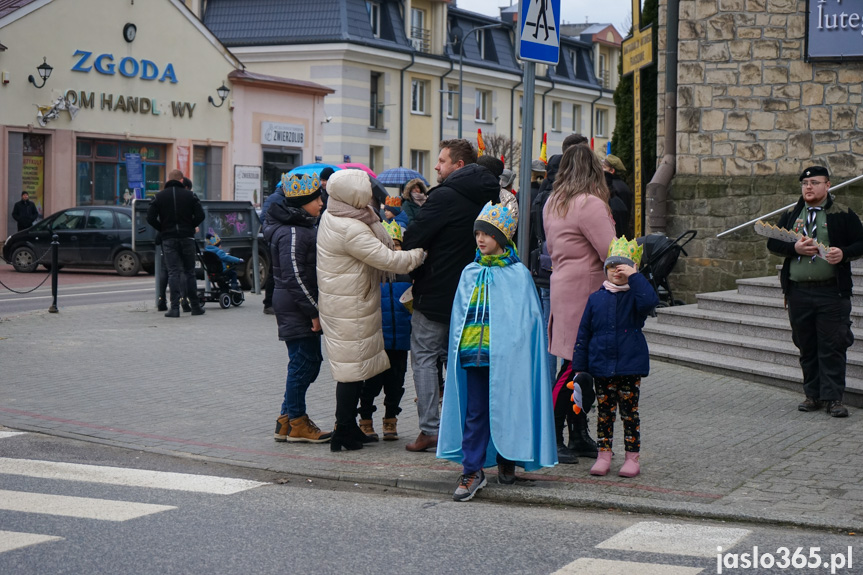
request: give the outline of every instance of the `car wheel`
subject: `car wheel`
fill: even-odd
[[[243,276],[239,278],[241,286],[244,290],[254,290],[253,261],[250,256],[250,258],[244,265],[245,272]],[[259,255],[259,271],[260,283],[262,290],[266,278],[269,266],[269,262],[266,258]]]
[[[231,296],[231,303],[235,306],[240,306],[244,301],[244,294],[241,292],[232,292],[230,298]]]
[[[134,276],[138,274],[141,268],[140,260],[137,254],[129,250],[122,250],[114,257],[114,267],[117,273],[122,276]]]
[[[34,272],[38,265],[36,254],[31,248],[24,246],[16,249],[13,253],[11,262],[16,271],[27,273]]]
[[[219,304],[222,309],[226,309],[230,308],[231,304],[231,298],[230,294],[226,293],[222,293],[219,297]]]

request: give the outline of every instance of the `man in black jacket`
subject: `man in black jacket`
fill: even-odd
[[[26,191],[21,193],[21,200],[14,205],[12,214],[12,218],[16,221],[19,231],[32,227],[33,223],[37,220],[39,216],[38,211],[34,203],[29,200],[29,195]]]
[[[180,295],[183,290],[181,286],[185,285],[185,293],[190,302],[193,315],[201,315],[205,313],[197,297],[197,288],[195,274],[195,254],[196,250],[194,236],[196,229],[203,221],[205,216],[200,202],[196,195],[184,186],[182,171],[174,169],[170,172],[164,189],[157,193],[148,210],[147,222],[161,233],[162,247],[168,268],[169,282],[171,295],[170,308],[164,316],[175,318],[180,316]]]
[[[827,412],[833,417],[848,417],[848,412],[842,402],[845,387],[846,351],[853,342],[850,319],[852,283],[850,261],[863,256],[863,224],[852,210],[835,202],[834,197],[828,193],[830,183],[828,169],[814,165],[801,173],[802,198],[779,218],[778,226],[802,234],[802,238],[795,242],[769,238],[767,246],[772,253],[784,257],[780,278],[787,305],[793,340],[799,350],[805,400],[798,405],[798,410],[806,412],[816,411],[826,404]]]
[[[429,190],[427,200],[406,230],[402,247],[406,250],[421,247],[429,252],[425,262],[411,274],[414,281],[411,345],[411,360],[417,399],[420,433],[416,441],[405,446],[408,451],[422,451],[436,447],[440,418],[439,401],[441,366],[446,360],[452,304],[462,270],[474,260],[476,249],[473,229],[474,221],[487,202],[499,203],[499,182],[489,170],[476,164],[476,152],[469,141],[462,139],[442,140],[436,168],[439,185]]]
[[[622,161],[616,156],[608,154],[601,162],[610,194],[609,202],[615,222],[615,232],[618,237],[625,235],[628,239],[633,239],[632,210],[634,195],[623,179],[626,170]]]

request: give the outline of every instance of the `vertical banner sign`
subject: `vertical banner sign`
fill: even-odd
[[[189,146],[177,146],[177,168],[181,170],[189,178],[191,173],[190,157],[191,155]]]
[[[125,159],[127,178],[127,187],[132,191],[134,198],[139,199],[143,198],[143,191],[145,185],[142,160],[140,154],[126,153]]]
[[[235,165],[234,178],[234,200],[239,201],[249,201],[258,209],[261,205],[262,171],[261,166],[253,166]]]
[[[641,91],[641,69],[653,64],[652,25],[642,30],[640,26],[640,0],[632,0],[632,36],[622,42],[623,57],[622,66],[624,76],[633,73],[634,105],[634,220],[635,227],[634,233],[637,238],[642,235],[643,206],[642,153]]]

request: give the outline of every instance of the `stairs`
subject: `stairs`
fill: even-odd
[[[802,375],[798,360],[798,351],[793,342],[778,276],[737,280],[737,290],[698,294],[696,304],[657,309],[657,318],[649,318],[644,328],[652,358],[798,391],[802,394]],[[853,265],[854,283],[851,318],[856,341],[847,353],[845,404],[863,408],[863,286],[863,268]]]

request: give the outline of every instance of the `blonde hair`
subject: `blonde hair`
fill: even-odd
[[[405,185],[401,196],[405,199],[411,199],[410,194],[414,187],[418,187],[422,193],[427,195],[428,191],[428,188],[420,178],[416,178],[411,180]]]
[[[589,147],[582,145],[573,145],[564,152],[549,200],[553,212],[560,217],[565,217],[574,199],[580,196],[592,195],[602,200],[610,214],[608,203],[610,195],[600,161]]]

